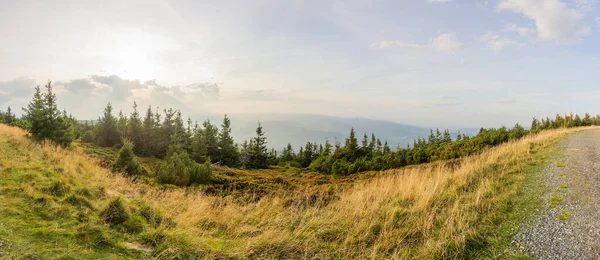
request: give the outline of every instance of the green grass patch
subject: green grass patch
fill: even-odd
[[[555,167],[559,168],[563,168],[566,166],[560,162],[556,161],[554,163]]]
[[[47,155],[40,155],[26,149],[13,145],[10,140],[0,137],[0,157],[4,166],[0,167],[0,241],[2,241],[0,259],[134,259],[147,258],[142,253],[117,246],[119,241],[125,241],[129,239],[129,235],[113,232],[108,226],[101,223],[97,216],[98,212],[93,209],[93,205],[100,202],[94,200],[97,189],[77,186],[62,179],[65,173],[64,169],[56,168],[56,163]],[[87,189],[91,192],[78,192]]]
[[[559,220],[564,222],[565,221],[569,220],[571,218],[572,212],[569,210],[562,210],[558,216],[558,218]]]
[[[568,193],[568,190],[570,186],[566,184],[563,184],[559,185],[559,186],[556,191],[560,193],[564,194]]]
[[[560,205],[563,204],[565,200],[564,196],[560,195],[552,194],[551,196],[550,194],[549,201],[550,205],[548,206],[551,208],[555,208]]]

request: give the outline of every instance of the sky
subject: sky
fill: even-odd
[[[423,126],[470,127],[529,124],[532,117],[551,117],[557,113],[600,113],[598,77],[600,70],[600,12],[597,0],[456,0],[242,1],[177,1],[155,0],[133,1],[0,1],[0,108],[26,106],[34,87],[52,81],[61,106],[80,119],[97,118],[108,101],[128,114],[135,100],[142,110],[149,105],[179,108],[186,116],[201,117],[216,114],[295,113],[372,118]]]

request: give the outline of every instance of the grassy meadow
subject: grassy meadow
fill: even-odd
[[[17,259],[100,259],[220,259],[224,258],[291,259],[443,259],[466,258],[513,258],[521,256],[506,241],[511,234],[512,223],[516,223],[537,205],[535,173],[548,162],[558,139],[583,128],[549,130],[489,149],[478,155],[451,161],[442,161],[380,172],[369,172],[340,177],[308,172],[301,169],[280,167],[248,171],[218,167],[213,168],[215,184],[184,188],[156,184],[151,175],[157,159],[140,158],[148,176],[135,180],[111,172],[105,166],[116,154],[116,150],[76,143],[69,149],[31,142],[22,129],[0,125],[0,258]],[[125,221],[114,225],[108,220],[120,217]]]

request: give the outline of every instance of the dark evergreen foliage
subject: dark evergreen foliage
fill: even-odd
[[[99,118],[97,126],[97,141],[99,146],[106,147],[112,147],[120,143],[121,137],[118,130],[117,123],[117,119],[113,116],[112,112],[113,108],[111,103],[109,102],[104,110],[103,116]]]
[[[140,164],[138,160],[133,151],[134,146],[133,143],[126,139],[123,140],[123,145],[120,150],[118,154],[117,159],[113,166],[113,171],[119,172],[123,172],[131,176],[135,175],[139,175],[142,171]]]
[[[53,92],[50,80],[45,87],[46,89],[46,93],[42,93],[38,85],[35,89],[35,92],[32,100],[24,110],[25,114],[23,119],[28,121],[28,124],[22,124],[27,126],[33,138],[38,141],[50,140],[56,144],[65,147],[70,145],[75,138],[75,130],[73,125],[74,119],[68,117],[66,113],[61,113],[58,109],[56,96]]]

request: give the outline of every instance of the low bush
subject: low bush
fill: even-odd
[[[131,215],[126,221],[121,224],[123,231],[134,234],[143,232],[146,228],[146,223],[145,219],[141,216],[135,215]]]
[[[124,143],[119,152],[116,160],[113,166],[113,171],[120,171],[125,173],[131,176],[138,175],[142,172],[140,164],[138,160],[133,151],[134,145],[129,140],[123,140]]]
[[[212,171],[210,161],[207,161],[202,165],[193,161],[185,151],[182,151],[171,154],[165,161],[157,167],[156,173],[158,182],[164,184],[170,184],[180,186],[186,186],[192,184],[206,183],[211,179]]]
[[[112,226],[120,224],[124,222],[129,218],[129,214],[126,209],[120,197],[115,199],[111,200],[109,204],[105,209],[100,212],[100,218],[105,222]]]

